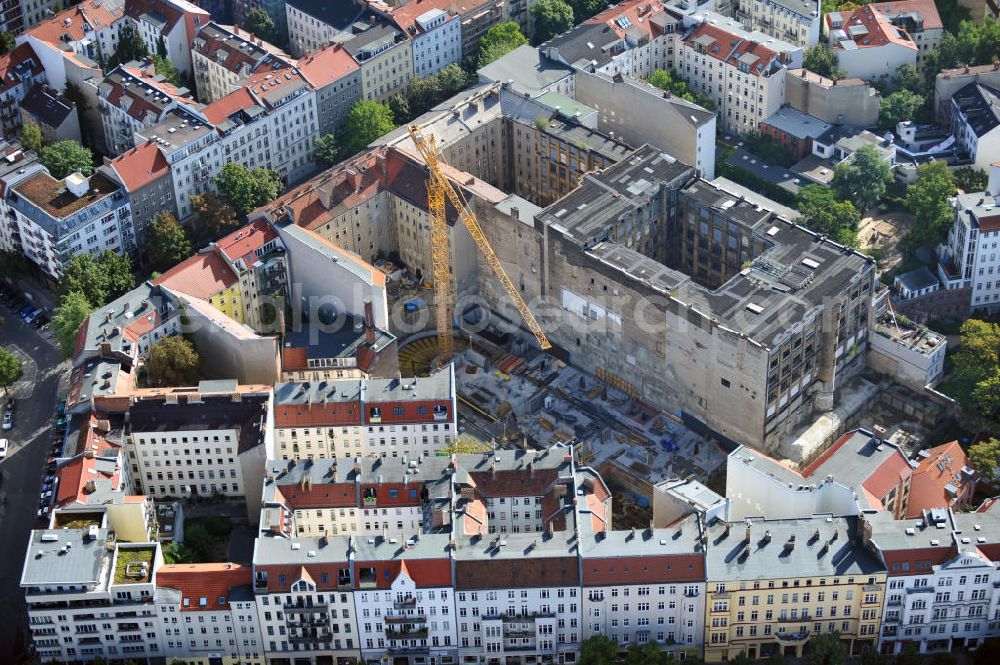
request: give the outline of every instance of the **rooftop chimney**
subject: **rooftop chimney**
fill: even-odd
[[[75,172],[66,177],[65,181],[67,190],[77,198],[85,196],[89,190],[89,178],[85,177],[79,172]]]

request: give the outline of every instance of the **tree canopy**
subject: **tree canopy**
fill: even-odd
[[[521,33],[518,23],[511,21],[506,21],[493,26],[481,37],[479,45],[479,67],[483,67],[502,57],[517,47],[528,43],[527,38]]]
[[[26,122],[23,126],[20,135],[20,142],[23,149],[34,152],[37,156],[40,154],[43,143],[43,136],[39,125],[32,122]]]
[[[149,56],[148,46],[133,24],[126,22],[118,33],[118,43],[108,62],[108,68],[111,69],[119,65],[125,64],[131,61],[141,61]]]
[[[991,482],[995,481],[997,478],[996,468],[1000,465],[1000,439],[995,438],[991,438],[972,445],[967,452],[970,464],[980,475],[984,479]]]
[[[337,138],[334,134],[330,133],[319,137],[314,143],[313,158],[319,165],[326,167],[331,166],[339,162],[340,149]]]
[[[808,228],[822,234],[845,246],[856,247],[858,243],[857,233],[861,218],[851,201],[841,201],[831,188],[816,184],[810,184],[800,189],[797,195],[796,206],[802,215],[799,222]]]
[[[151,55],[150,60],[153,64],[156,75],[160,75],[164,77],[168,83],[178,87],[184,87],[186,83],[183,76],[174,64],[164,56],[156,55]]]
[[[262,8],[254,8],[246,14],[244,22],[244,28],[249,32],[266,41],[273,43],[278,42],[277,28],[271,16]]]
[[[953,211],[948,201],[956,192],[955,180],[945,161],[935,160],[922,164],[916,169],[918,180],[907,188],[906,205],[915,214],[915,222],[907,235],[907,244],[912,248],[925,244],[934,245],[945,237],[953,219]]]
[[[652,85],[670,93],[687,101],[695,103],[710,111],[715,110],[715,104],[713,100],[700,91],[691,91],[686,82],[681,79],[675,79],[667,70],[656,70],[646,81]]]
[[[819,43],[806,49],[803,59],[803,67],[813,72],[829,78],[844,78],[843,73],[837,69],[838,61],[837,55],[829,46],[824,43]]]
[[[988,175],[984,170],[976,168],[972,166],[963,166],[956,169],[952,172],[956,186],[967,193],[978,192],[984,191],[988,185]]]
[[[193,247],[185,231],[172,214],[165,212],[156,216],[149,225],[144,245],[147,250],[148,266],[151,270],[163,272],[190,256],[193,252]]]
[[[540,0],[530,9],[534,24],[534,40],[536,44],[544,42],[572,28],[574,24],[574,12],[572,7],[562,0]]]
[[[349,113],[345,125],[345,155],[353,155],[364,149],[369,143],[391,131],[396,128],[392,111],[387,105],[372,100],[363,100],[354,104]]]
[[[838,164],[835,170],[833,184],[843,199],[850,200],[860,212],[866,211],[876,203],[884,193],[892,177],[890,168],[875,147],[867,145],[856,151],[854,155]]]
[[[244,216],[253,210],[277,198],[282,188],[281,178],[275,171],[262,167],[247,168],[235,162],[229,162],[223,166],[221,173],[214,178],[213,182],[218,192],[219,198],[231,206],[239,216]]]
[[[968,319],[961,325],[960,344],[954,355],[954,372],[946,383],[948,394],[955,398],[963,407],[971,413],[996,420],[1000,418],[1000,323],[993,323],[977,319]]]
[[[191,342],[180,336],[172,335],[161,339],[150,347],[148,359],[146,365],[150,385],[156,387],[190,386],[196,384],[199,379],[199,356]]]
[[[0,388],[2,388],[5,396],[7,395],[11,386],[22,376],[23,372],[22,364],[19,358],[5,348],[0,347]]]
[[[73,291],[62,297],[52,319],[51,328],[59,344],[64,356],[68,358],[74,353],[77,332],[80,326],[90,313],[94,309],[85,295],[78,291]]]
[[[40,155],[40,160],[54,178],[62,179],[78,170],[83,176],[90,176],[94,172],[92,151],[74,140],[65,140],[54,143],[43,148]]]
[[[59,293],[61,297],[73,291],[83,293],[92,307],[99,307],[129,291],[136,286],[130,259],[126,256],[119,255],[108,250],[95,257],[89,253],[76,254],[64,264],[60,278]]]
[[[194,216],[186,230],[194,247],[202,247],[239,228],[240,224],[240,217],[230,205],[211,192],[207,192],[202,195],[191,195],[190,200]]]
[[[398,93],[390,98],[388,104],[395,120],[395,124],[400,125],[407,123],[411,118],[411,110],[407,98],[403,95]]]
[[[818,634],[809,641],[806,658],[808,665],[846,665],[848,654],[847,646],[843,643],[839,632]]]
[[[16,43],[15,35],[9,31],[5,30],[0,32],[0,55],[3,55],[9,52],[15,47]]]
[[[918,112],[924,104],[925,98],[907,89],[903,88],[895,91],[881,100],[878,121],[878,128],[895,132],[897,123],[915,120]]]
[[[407,88],[406,97],[410,111],[414,117],[422,114],[438,103],[452,96],[470,85],[476,79],[455,63],[444,67],[435,74],[413,80]]]

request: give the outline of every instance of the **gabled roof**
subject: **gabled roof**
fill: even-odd
[[[154,285],[161,286],[171,290],[205,300],[216,295],[237,282],[237,276],[223,259],[211,251],[202,251],[187,259],[152,281]]]
[[[254,106],[258,106],[258,102],[245,86],[204,107],[201,114],[213,125],[218,125],[225,121],[233,114],[239,111],[244,111]]]
[[[243,68],[249,68],[253,71],[267,71],[290,66],[294,61],[279,48],[267,42],[260,40],[238,26],[227,26],[212,22],[199,29],[197,36],[193,42],[192,50],[210,59],[217,64],[234,73],[242,73]]]
[[[159,121],[163,113],[180,100],[193,101],[190,97],[190,92],[185,88],[177,88],[165,80],[162,76],[150,75],[145,68],[137,67],[120,66],[107,75],[99,85],[106,99],[112,106],[125,110],[127,114],[140,122],[145,122],[151,118],[155,121]]]
[[[958,441],[953,441],[922,452],[919,466],[913,473],[906,517],[917,517],[926,509],[951,507],[957,503],[961,497],[971,495],[971,487],[976,483],[976,475],[969,466],[967,456]]]
[[[44,84],[35,83],[21,102],[21,108],[29,113],[41,123],[47,126],[55,128],[60,126],[71,114],[75,113],[75,105]],[[6,83],[9,77],[1,74]],[[29,46],[26,42],[23,46]]]
[[[350,74],[359,70],[359,66],[349,52],[344,49],[342,44],[336,43],[311,53],[297,62],[300,74],[315,88],[322,88]]]
[[[761,43],[744,39],[706,21],[693,30],[684,40],[686,44],[703,46],[707,55],[732,66],[746,65],[749,73],[755,76],[767,76],[771,65],[778,57],[778,53]]]
[[[215,243],[216,246],[231,263],[243,259],[248,268],[257,262],[259,250],[266,244],[277,239],[278,235],[274,229],[266,220],[258,219],[226,236]]]
[[[75,42],[83,40],[88,33],[108,28],[124,17],[123,3],[106,0],[86,0],[65,10],[56,15],[41,22],[25,34],[48,43],[62,51],[61,45],[68,41]]]
[[[27,78],[34,78],[44,73],[44,69],[34,51],[29,43],[23,43],[8,53],[0,57],[0,93],[22,83]]]
[[[824,18],[833,41],[830,45],[836,50],[850,50],[879,47],[893,44],[917,51],[917,47],[904,31],[896,27],[882,10],[882,4],[870,4],[852,11],[828,12]],[[839,19],[841,23],[838,27],[833,27]]]
[[[154,142],[147,141],[115,158],[109,162],[108,166],[112,169],[129,192],[135,192],[168,173],[171,167]]]
[[[180,592],[180,611],[215,611],[228,609],[234,589],[251,585],[252,573],[251,567],[230,563],[202,563],[200,564],[170,564],[162,566],[157,570],[156,583],[158,589],[163,588],[175,589]]]

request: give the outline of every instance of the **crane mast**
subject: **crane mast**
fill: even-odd
[[[453,353],[452,321],[453,317],[451,270],[447,231],[446,198],[458,212],[461,223],[467,228],[477,247],[511,299],[514,305],[543,350],[551,348],[551,344],[537,320],[504,269],[464,197],[447,178],[442,171],[436,141],[433,136],[425,137],[417,124],[411,124],[408,129],[415,146],[422,156],[429,171],[428,188],[428,202],[431,232],[431,246],[438,347],[440,358],[444,361],[450,359]]]

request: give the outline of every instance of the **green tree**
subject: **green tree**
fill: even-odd
[[[232,162],[225,164],[220,174],[212,180],[218,192],[219,198],[229,204],[240,216],[244,216],[253,210],[277,198],[282,188],[280,176],[274,171],[260,166],[249,169],[239,164]]]
[[[574,14],[572,6],[561,0],[540,0],[530,9],[534,24],[534,40],[536,44],[544,42],[572,28],[574,24]]]
[[[922,665],[923,661],[923,657],[919,653],[914,642],[907,642],[900,653],[896,656],[895,665]]]
[[[4,30],[5,31],[0,31],[0,55],[4,55],[14,49],[16,45],[16,40],[14,35],[12,32]]]
[[[186,83],[183,76],[173,63],[165,57],[157,55],[152,55],[149,60],[154,64],[155,73],[164,77],[167,82],[177,87],[184,87]]]
[[[988,176],[986,172],[971,166],[965,166],[955,169],[952,173],[956,186],[966,193],[981,192],[985,191],[988,184]]]
[[[275,23],[268,13],[264,9],[256,8],[247,13],[244,22],[244,28],[248,31],[264,40],[272,43],[277,41],[277,36]]]
[[[60,299],[60,303],[54,312],[51,327],[65,357],[70,357],[74,353],[76,341],[77,332],[81,324],[86,320],[93,308],[85,295],[77,290],[67,294]]]
[[[655,71],[646,81],[654,86],[691,102],[695,102],[695,98],[688,86],[687,83],[680,79],[674,79],[668,71],[660,69]]]
[[[147,253],[149,267],[153,270],[164,272],[188,257],[193,253],[193,247],[185,231],[172,214],[165,212],[156,216],[149,225],[144,243]]]
[[[861,217],[851,202],[838,199],[833,189],[816,184],[809,184],[799,190],[795,204],[802,216],[799,223],[844,245],[854,247],[858,244],[857,233]]]
[[[838,60],[836,53],[830,47],[824,43],[819,43],[806,49],[803,59],[803,67],[808,70],[829,78],[836,76],[843,79],[843,73],[837,70]]]
[[[328,167],[340,162],[339,158],[340,150],[337,138],[334,134],[330,133],[319,137],[314,143],[313,158],[320,166]]]
[[[971,399],[977,411],[982,415],[994,420],[1000,420],[1000,367],[995,367],[992,372],[977,382],[971,393]]]
[[[996,419],[1000,417],[995,396],[989,394],[991,390],[995,392],[998,385],[998,372],[1000,372],[1000,324],[974,319],[968,319],[962,324],[960,332],[960,346],[953,356],[955,369],[952,376],[947,383],[949,393],[969,412]]]
[[[848,652],[847,648],[841,640],[839,632],[820,634],[812,638],[808,645],[808,652],[806,660],[809,665],[843,665],[847,662]]]
[[[906,205],[915,214],[915,223],[908,232],[907,243],[911,248],[926,244],[935,244],[946,235],[953,219],[953,211],[948,201],[956,192],[956,185],[950,170],[944,160],[935,160],[917,166],[917,181],[907,188]]]
[[[860,212],[866,211],[875,204],[884,193],[892,177],[890,168],[875,147],[867,145],[856,151],[853,156],[837,165],[834,176],[833,184],[840,194],[841,198],[850,200]]]
[[[388,104],[395,120],[395,124],[400,125],[407,123],[411,118],[411,113],[409,104],[406,97],[401,94],[396,94],[390,98]]]
[[[126,64],[132,61],[141,61],[149,56],[149,49],[141,36],[131,23],[125,23],[119,32],[117,45],[108,62],[108,69],[112,69],[119,65]]]
[[[172,542],[162,549],[165,563],[172,564],[197,563],[194,553],[184,545],[176,542]]]
[[[201,247],[208,245],[240,227],[240,217],[230,205],[209,191],[202,195],[191,195],[190,200],[195,218],[188,226],[188,231],[193,247]]]
[[[20,135],[20,142],[23,149],[28,151],[32,151],[37,155],[41,153],[43,142],[43,136],[39,125],[32,122],[26,122],[23,126]]]
[[[897,123],[914,120],[918,111],[924,105],[924,98],[907,89],[900,89],[881,99],[878,123],[878,127],[883,130],[895,131]]]
[[[12,250],[0,250],[0,278],[5,278],[8,280],[13,280],[24,274],[27,267],[23,254]]]
[[[618,648],[617,643],[603,635],[595,635],[588,638],[581,643],[580,654],[580,665],[611,665],[617,661],[617,652]]]
[[[569,3],[573,10],[576,23],[580,23],[607,9],[608,5],[607,0],[569,0]]]
[[[159,58],[166,59],[168,55],[166,44],[164,39],[161,34],[157,39],[156,50],[156,54]]]
[[[909,64],[898,66],[897,70],[895,84],[897,90],[907,90],[918,95],[922,95],[924,91],[924,80],[922,75],[915,65]]]
[[[860,660],[860,665],[887,665],[885,657],[875,647],[867,646],[862,649]]]
[[[86,176],[90,176],[93,172],[93,156],[91,151],[74,140],[65,140],[54,143],[43,148],[40,156],[40,160],[54,178],[61,179],[77,171]]]
[[[449,64],[437,72],[434,76],[437,80],[442,94],[445,98],[449,97],[459,92],[475,82],[476,78],[470,75],[457,64]]]
[[[163,338],[153,344],[149,350],[149,355],[146,365],[150,385],[157,387],[191,386],[197,383],[200,375],[199,370],[199,356],[191,342],[178,335],[173,335]]]
[[[4,348],[0,347],[0,387],[6,397],[9,393],[9,389],[16,381],[20,379],[23,373],[23,369],[22,364],[19,358]]]
[[[135,287],[135,282],[129,258],[108,250],[96,257],[88,252],[75,255],[64,264],[60,280],[59,293],[61,297],[72,292],[83,293],[93,307],[100,307]]]
[[[413,80],[407,88],[407,99],[411,110],[418,116],[431,108],[447,96],[443,92],[440,78],[435,75],[425,77]]]
[[[353,155],[363,150],[373,141],[396,128],[391,109],[386,105],[374,101],[364,100],[355,103],[348,115],[345,125],[345,155]]]
[[[506,21],[493,26],[481,38],[479,46],[479,67],[483,67],[502,57],[519,46],[527,44],[528,40],[520,31],[518,23],[511,21]]]

